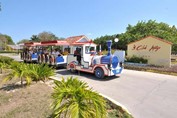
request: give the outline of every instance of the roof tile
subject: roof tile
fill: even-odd
[[[82,35],[78,36],[74,36],[66,38],[65,40],[70,44],[74,43],[81,39],[83,37],[85,37],[85,35]]]

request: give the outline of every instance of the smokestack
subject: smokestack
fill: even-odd
[[[110,56],[111,54],[111,48],[112,42],[113,41],[109,40],[107,42],[108,49],[108,53],[107,56]]]
[[[101,45],[99,45],[99,51],[101,54]]]

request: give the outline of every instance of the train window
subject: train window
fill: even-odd
[[[95,47],[86,46],[85,48],[85,52],[86,54],[90,54],[92,52],[90,51],[95,51]]]

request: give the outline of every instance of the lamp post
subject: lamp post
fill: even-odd
[[[115,38],[114,41],[116,43],[119,41],[119,39],[117,38]],[[116,44],[116,50],[118,47],[118,45]]]

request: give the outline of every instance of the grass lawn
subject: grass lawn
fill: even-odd
[[[13,80],[6,83],[7,84],[2,84],[2,75],[0,75],[0,118],[52,118],[52,111],[50,108],[50,104],[52,103],[51,94],[53,91],[52,87],[48,85],[51,85],[52,85],[53,81],[51,80],[46,83],[42,83],[42,82],[35,83],[35,82],[31,85],[27,87],[21,88],[19,84],[11,84],[17,82],[17,80]],[[119,107],[116,107],[116,108],[109,104],[107,104],[108,118],[132,118],[131,116]]]

